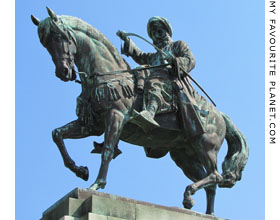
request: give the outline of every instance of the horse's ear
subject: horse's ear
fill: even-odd
[[[50,8],[46,7],[49,15],[54,21],[57,21],[58,20],[57,16],[54,12],[54,10],[53,12]]]
[[[31,19],[33,23],[37,26],[39,25],[40,21],[39,19],[32,15],[31,14]]]

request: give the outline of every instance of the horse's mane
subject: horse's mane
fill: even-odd
[[[92,26],[86,22],[76,17],[65,15],[60,15],[62,16],[57,16],[59,20],[60,19],[61,19],[64,25],[71,30],[75,31],[79,31],[85,34],[90,38],[91,38],[100,42],[105,46],[107,47],[107,48],[118,63],[122,60],[122,58],[119,53],[118,51],[108,39],[102,33]],[[50,34],[52,25],[51,26],[52,19],[49,17],[40,22],[38,29],[38,32],[41,43],[45,46],[46,45],[49,34]]]

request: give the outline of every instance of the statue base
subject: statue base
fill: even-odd
[[[181,208],[162,206],[117,196],[96,191],[87,189],[76,188],[58,201],[44,212],[41,220],[225,220],[220,218],[209,215],[202,214]]]

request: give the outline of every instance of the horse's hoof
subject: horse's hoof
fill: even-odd
[[[86,181],[89,179],[89,171],[87,167],[81,166],[80,166],[77,171],[76,176],[81,178],[82,179]]]
[[[189,197],[185,197],[183,203],[184,208],[189,209],[190,209],[194,206],[195,202],[192,198],[191,196],[187,196]]]
[[[96,181],[94,184],[89,187],[89,189],[93,190],[104,189],[106,185],[106,181]]]
[[[208,212],[210,213],[206,212],[207,215],[215,216],[214,213],[215,212]]]
[[[188,186],[184,194],[184,198],[183,203],[184,208],[189,209],[190,209],[194,206],[195,202],[192,198],[191,193],[191,191],[187,190],[191,188]]]
[[[98,184],[94,184],[90,186],[89,189],[94,190],[98,190],[99,189]]]

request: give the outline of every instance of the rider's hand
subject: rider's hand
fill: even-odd
[[[166,56],[167,55],[164,59],[169,63],[172,64],[176,61],[176,57],[170,52],[166,52]]]
[[[116,34],[118,36],[123,40],[126,41],[128,40],[127,33],[124,31],[122,31],[118,30]]]

